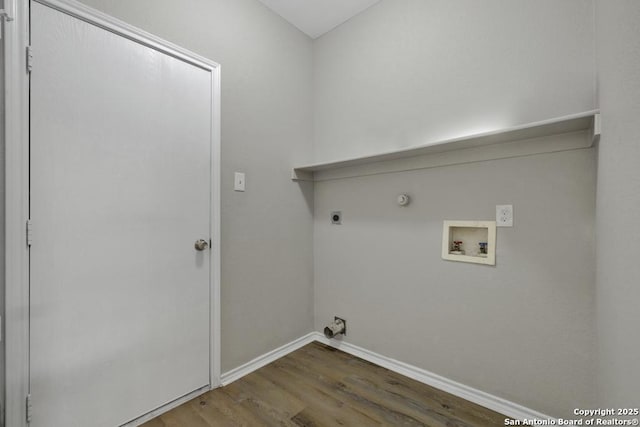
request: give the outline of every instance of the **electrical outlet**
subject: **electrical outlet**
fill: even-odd
[[[513,205],[496,205],[496,227],[513,227]]]

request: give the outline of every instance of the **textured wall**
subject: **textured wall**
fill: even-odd
[[[347,319],[348,331],[347,341],[553,416],[569,417],[574,407],[588,407],[595,403],[594,358],[594,271],[595,153],[592,148],[572,151],[316,183],[315,197],[315,263],[316,327],[319,331],[334,314]],[[493,220],[497,204],[514,204],[514,228],[497,228],[496,267],[441,260],[442,226],[444,220]],[[395,203],[397,193],[410,193],[414,201],[404,209]],[[333,210],[343,211],[343,225],[330,225],[329,216]]]
[[[592,1],[520,0],[384,0],[314,42],[315,128],[315,160],[329,160],[430,142],[436,140],[517,125],[593,109],[595,105],[594,95],[593,6]]]
[[[637,163],[640,158],[640,28],[640,2],[631,0],[600,1],[596,2],[599,99],[603,122],[602,137],[599,145],[597,223],[598,248],[597,281],[599,359],[599,407],[638,407],[640,396],[640,342],[639,338],[640,312],[637,305],[640,298],[640,264],[637,257],[637,249],[640,245],[640,170]]]

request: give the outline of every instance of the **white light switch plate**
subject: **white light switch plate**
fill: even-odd
[[[496,227],[513,227],[513,205],[496,205]]]
[[[235,172],[234,185],[234,189],[235,191],[244,192],[245,190],[245,174],[240,172]]]

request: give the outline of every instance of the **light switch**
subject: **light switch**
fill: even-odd
[[[245,191],[245,173],[237,172],[235,172],[234,186],[234,190],[236,191],[243,192]]]

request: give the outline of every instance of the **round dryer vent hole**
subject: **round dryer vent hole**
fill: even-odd
[[[342,217],[342,213],[339,211],[335,211],[331,213],[331,220],[332,224],[340,225],[341,223]]]

